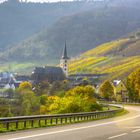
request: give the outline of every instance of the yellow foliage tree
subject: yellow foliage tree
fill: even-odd
[[[131,101],[135,101],[135,102],[140,100],[140,68],[136,70],[129,75],[127,79],[127,88],[129,93],[129,97]]]
[[[41,105],[40,108],[40,114],[46,114],[47,113],[47,109],[45,105]]]
[[[19,89],[21,90],[25,90],[23,89],[28,90],[32,90],[32,84],[26,81],[24,82],[23,82],[19,85]]]
[[[100,87],[99,92],[101,97],[106,99],[107,100],[113,100],[115,98],[114,89],[110,82],[108,81],[107,81],[103,82],[103,83]]]
[[[84,98],[85,97],[91,98],[94,97],[95,91],[95,89],[91,86],[78,86],[70,90],[66,93],[66,96],[80,96]]]

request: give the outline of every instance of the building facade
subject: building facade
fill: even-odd
[[[68,63],[69,57],[67,55],[67,49],[66,44],[65,42],[65,47],[64,47],[62,56],[60,60],[60,66],[65,74],[66,77],[68,77]]]

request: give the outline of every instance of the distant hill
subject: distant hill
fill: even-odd
[[[131,36],[127,38],[123,38],[118,40],[106,43],[99,46],[94,49],[88,51],[84,53],[77,58],[72,60],[69,65],[69,72],[72,73],[98,73],[107,74],[109,75],[105,78],[114,79],[122,79],[126,78],[127,75],[136,68],[140,67],[140,50],[139,52],[140,44],[140,37],[139,35],[140,33],[139,30],[137,34],[138,36],[134,38],[134,35]]]
[[[73,14],[91,9],[94,7],[95,3],[77,2],[68,2],[48,3],[21,3],[17,1],[19,0],[8,0],[8,2],[3,2],[5,3],[0,4],[0,51],[3,51],[20,42],[37,33],[45,28],[47,28],[50,26],[59,19],[64,16],[67,16]]]
[[[78,57],[78,59],[73,65],[77,67],[69,69],[72,74],[77,71],[82,72],[97,72],[101,73],[108,72],[109,64],[113,64],[118,67],[123,57],[128,58],[123,61],[127,62],[131,59],[136,62],[136,66],[138,66],[139,60],[139,51],[137,43],[139,44],[139,41],[136,41],[134,50],[131,46],[131,44],[134,48],[134,42],[124,41],[124,44],[122,43],[121,47],[115,47],[111,49],[103,45],[102,51],[104,47],[109,49],[103,53],[98,54],[91,54],[95,56],[95,60],[93,56],[82,60],[83,62],[88,61],[91,62],[86,64],[90,66],[78,68],[77,62],[81,64],[81,59],[79,62],[79,55],[82,56],[83,52],[87,51],[92,52],[90,50],[103,43],[110,42],[117,39],[121,39],[125,36],[130,32],[135,31],[140,27],[140,0],[109,0],[90,2],[84,1],[49,3],[40,4],[38,3],[21,3],[17,2],[13,3],[13,0],[11,0],[5,3],[0,4],[0,70],[5,70],[10,69],[14,72],[21,71],[29,74],[33,67],[41,65],[55,65],[59,63],[59,59],[65,42],[67,43],[68,53],[70,57]],[[129,46],[129,48],[121,50],[124,46]],[[97,62],[97,67],[94,66],[94,70],[92,64],[95,64]],[[101,51],[98,47],[96,53]],[[101,68],[106,68],[108,69],[99,69]],[[126,67],[126,71],[129,72],[127,68]],[[118,72],[120,76],[121,72]],[[111,70],[115,72],[115,70]],[[118,59],[118,65],[117,62]]]
[[[17,45],[11,46],[10,49],[6,50],[0,54],[0,58],[10,61],[25,62],[36,62],[53,63],[57,63],[61,55],[62,49],[66,40],[69,53],[71,57],[76,56],[103,43],[117,39],[138,28],[140,28],[140,9],[135,8],[131,7],[121,6],[111,6],[105,7],[98,7],[94,8],[90,11],[82,12],[68,16],[62,17],[49,27],[45,29],[39,33],[25,40]]]

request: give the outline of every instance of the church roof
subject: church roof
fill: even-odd
[[[44,67],[36,67],[32,73],[32,77],[31,75],[33,82],[34,80],[34,84],[38,83],[38,82],[46,80],[51,83],[55,81],[61,81],[65,79],[65,75],[62,69],[63,68],[51,66],[46,66]]]
[[[65,59],[69,59],[69,57],[67,55],[67,51],[66,42],[65,44],[65,48],[64,46],[62,57],[60,58]]]
[[[50,66],[47,66],[43,67],[37,67],[35,68],[33,73],[42,73],[49,74],[52,73],[50,74],[54,73],[58,74],[63,73],[62,69],[59,67]]]
[[[120,84],[121,80],[114,80],[113,83],[114,86],[118,86]]]

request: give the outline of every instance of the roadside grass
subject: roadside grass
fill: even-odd
[[[73,118],[69,119],[71,118],[63,118],[63,120],[59,119],[56,120],[55,118],[51,120],[52,119],[45,120],[47,121],[43,120],[35,120],[33,124],[32,121],[26,121],[26,127],[24,126],[24,122],[19,122],[18,124],[18,128],[16,127],[16,123],[11,123],[10,122],[9,127],[8,131],[6,128],[6,124],[0,124],[0,133],[10,132],[14,131],[25,130],[39,128],[47,127],[58,126],[66,125],[71,124],[77,123],[88,122],[98,120],[110,118],[121,116],[127,114],[128,112],[127,110],[121,109],[123,110],[119,111],[116,113],[110,116],[106,116],[94,117],[87,117],[83,119],[82,117],[78,118],[77,117]],[[114,109],[118,109],[113,107],[109,109],[112,109],[110,110]],[[108,108],[104,108],[104,111],[108,110],[106,109]]]

